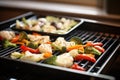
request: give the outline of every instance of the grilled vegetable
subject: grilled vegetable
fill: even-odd
[[[80,70],[81,71],[85,71],[85,68],[84,68],[80,66],[76,63],[75,63],[70,67],[73,69]]]
[[[23,31],[24,32],[20,32],[19,37],[19,41],[22,41],[24,39],[28,39],[27,33]]]
[[[41,44],[38,48],[41,53],[52,53],[52,48],[50,44]]]
[[[11,40],[14,36],[15,38],[15,32],[11,31],[2,30],[1,32],[0,30],[0,35],[2,39],[4,39]]]
[[[52,16],[47,16],[44,18],[38,18],[37,20],[33,19],[27,19],[24,17],[23,17],[21,22],[18,20],[16,20],[16,28],[21,29],[33,31],[38,31],[50,33],[64,34],[65,33],[75,25],[78,23],[78,22],[72,19],[63,18]]]
[[[74,49],[70,51],[69,52],[72,57],[73,57],[77,56],[79,53],[78,49]]]
[[[28,27],[29,25],[25,17],[22,18],[23,23],[27,25]]]
[[[12,38],[11,42],[14,43],[18,41],[19,39],[19,35],[17,35],[13,38]]]
[[[89,46],[103,46],[103,43],[99,42],[92,43],[94,42],[90,41],[87,41],[85,45],[86,47]]]
[[[93,62],[93,63],[97,61],[96,60],[93,56],[91,56],[88,54],[79,54],[73,58],[77,61],[82,60],[87,60]]]
[[[34,49],[38,48],[38,44],[31,42],[30,42],[26,45],[29,47]]]
[[[44,62],[48,64],[55,65],[55,62],[57,58],[58,57],[54,55],[51,57],[46,59]]]
[[[23,56],[19,58],[22,60],[25,60],[30,61],[37,62],[41,60],[45,59],[44,56],[44,54],[34,54],[28,51],[25,51]]]
[[[68,42],[62,37],[58,37],[55,42],[52,43],[52,46],[54,50],[58,50],[62,52],[66,52],[65,51],[67,48],[68,47],[75,45],[75,43],[73,42]]]
[[[67,48],[67,51],[72,51],[70,50],[78,49],[80,53],[84,53],[84,49],[83,45],[73,45],[75,46],[71,46]]]
[[[83,44],[82,40],[78,37],[77,36],[73,37],[69,40],[75,42],[77,44]]]
[[[13,43],[12,43],[8,40],[4,39],[6,40],[3,40],[3,46],[4,48],[11,47],[17,47],[17,45]]]
[[[94,46],[94,48],[101,52],[105,52],[105,49],[100,46]]]
[[[92,45],[94,46],[103,46],[103,43],[99,42],[97,42]]]
[[[73,59],[71,55],[69,53],[65,53],[57,56],[53,56],[45,60],[45,63],[58,66],[65,67],[71,67],[73,63]]]
[[[55,62],[55,65],[63,67],[71,67],[73,63],[73,57],[68,53],[64,53],[62,54],[57,56],[57,58]]]
[[[18,58],[22,57],[23,54],[22,54],[18,52],[15,52],[11,53],[10,57],[13,59],[20,59]]]
[[[39,49],[35,49],[28,47],[24,45],[23,44],[20,48],[23,52],[28,51],[29,51],[33,53],[39,53]]]
[[[95,48],[91,46],[87,46],[89,47],[85,47],[85,53],[87,54],[91,53],[97,55],[101,55],[102,52],[101,52]]]
[[[48,58],[52,56],[52,53],[46,52],[48,53],[43,53],[45,58]]]

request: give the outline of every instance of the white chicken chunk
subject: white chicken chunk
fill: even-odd
[[[71,67],[73,63],[73,58],[69,53],[66,53],[62,54],[58,56],[57,57],[56,62],[55,60],[55,65],[63,67]]]
[[[37,36],[29,34],[28,35],[28,39],[29,37],[30,41],[35,41],[36,43],[36,41],[40,43],[45,43],[50,41],[50,37],[48,36]]]
[[[41,44],[38,48],[41,53],[48,53],[46,52],[52,53],[52,48],[50,44]]]
[[[24,60],[36,62],[44,59],[44,54],[34,54],[28,51],[26,51],[24,55],[25,56],[23,56],[19,59]]]
[[[15,37],[15,33],[12,31],[0,31],[0,36],[5,39],[10,40]]]

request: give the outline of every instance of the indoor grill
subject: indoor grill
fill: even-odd
[[[76,62],[79,64],[79,65],[87,69],[85,70],[87,71],[80,71],[62,67],[51,65],[43,63],[44,61],[37,62],[22,61],[18,60],[14,60],[10,58],[10,54],[15,51],[20,51],[20,50],[19,46],[14,48],[2,48],[2,42],[0,42],[0,70],[5,71],[5,70],[9,71],[2,74],[6,74],[10,72],[11,74],[16,73],[16,77],[18,73],[24,74],[22,78],[22,79],[26,79],[30,80],[32,79],[31,76],[38,76],[41,75],[43,80],[47,79],[43,77],[47,77],[49,79],[54,80],[58,79],[65,80],[69,79],[72,80],[115,80],[115,77],[113,76],[105,75],[108,73],[112,66],[112,62],[113,64],[116,58],[118,54],[119,56],[120,38],[120,27],[112,26],[114,25],[103,24],[99,22],[92,21],[88,21],[83,19],[83,22],[82,24],[68,34],[61,36],[64,37],[68,42],[72,37],[76,36],[81,38],[84,44],[86,41],[101,42],[104,44],[103,47],[105,50],[106,51],[99,56],[96,56],[96,60],[98,60],[94,63],[93,63],[89,61],[84,61],[84,60]],[[0,23],[0,30],[12,30],[10,27],[10,25],[14,24],[17,19],[21,20],[23,16],[24,17],[28,18],[42,16],[34,14],[36,13],[30,12],[28,13],[27,13],[17,17],[11,19]],[[50,35],[54,40],[56,38],[60,35]],[[56,52],[55,55],[59,54],[60,53]],[[76,18],[81,20],[82,20],[82,18]],[[13,30],[13,31],[18,32],[20,31]],[[39,77],[36,77],[36,78],[37,79]],[[28,76],[29,74],[30,76]],[[18,76],[17,78],[19,78]],[[28,79],[29,78],[31,79]]]

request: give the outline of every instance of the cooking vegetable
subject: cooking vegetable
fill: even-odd
[[[65,51],[67,48],[68,47],[75,45],[75,43],[73,42],[67,42],[63,37],[59,37],[53,42],[51,43],[53,44],[51,44],[54,50],[58,50],[62,52],[66,52]]]
[[[93,43],[93,46],[103,46],[103,43],[99,42],[95,42],[97,43]]]
[[[48,53],[43,53],[45,58],[48,58],[52,56],[52,53],[50,53],[46,52]]]
[[[80,53],[84,53],[84,49],[83,45],[73,45],[75,46],[71,46],[67,48],[67,51],[70,51],[74,49],[78,49]]]
[[[2,39],[4,39],[11,40],[14,36],[15,38],[15,32],[11,31],[2,30],[1,32],[0,30],[0,35]]]
[[[25,17],[22,18],[23,23],[27,25],[28,27],[29,25]]]
[[[29,47],[34,49],[38,48],[38,44],[31,42],[30,42],[26,45]]]
[[[87,54],[79,54],[73,58],[77,61],[82,60],[86,60],[90,61],[94,63],[96,62],[96,59],[93,57]]]
[[[103,53],[104,51],[105,53],[105,49],[100,46],[94,46],[94,48]]]
[[[76,43],[77,44],[83,44],[82,40],[78,37],[76,36],[73,37],[69,40],[72,41]]]
[[[18,20],[16,20],[16,28],[21,29],[23,29],[32,31],[36,31],[40,32],[38,31],[50,33],[64,34],[65,33],[75,25],[78,23],[78,22],[72,19],[63,18],[52,16],[47,16],[43,18],[39,18],[35,20],[36,19],[27,19],[24,17],[23,17],[21,22]]]
[[[64,53],[62,54],[57,56],[57,58],[55,62],[55,65],[63,67],[71,67],[73,63],[73,59],[74,60],[72,56],[68,53]]]
[[[18,58],[22,57],[23,54],[22,54],[18,52],[15,52],[11,53],[10,57],[13,59],[20,59]]]
[[[68,52],[70,53],[70,54],[73,58],[79,54],[79,53],[78,49],[74,49]]]
[[[21,59],[19,60],[25,60],[30,61],[37,62],[41,60],[45,59],[44,56],[44,54],[34,54],[28,51],[25,51],[23,56],[19,58]]]
[[[75,63],[70,67],[73,69],[80,70],[81,71],[85,71],[85,68],[84,68],[80,66],[76,63]]]
[[[28,47],[24,45],[23,44],[20,48],[23,52],[28,51],[29,51],[33,53],[39,53],[39,49],[35,49]]]
[[[71,67],[73,63],[73,58],[69,53],[65,53],[57,56],[53,56],[45,60],[45,63],[58,66],[65,67]]]
[[[52,53],[52,48],[50,44],[41,44],[38,48],[41,53]]]
[[[24,39],[28,39],[27,33],[23,31],[24,32],[20,32],[19,35],[19,41],[22,41]]]
[[[85,47],[85,53],[87,54],[91,53],[97,55],[101,55],[101,52],[95,48],[91,46],[87,46],[89,47]]]
[[[8,40],[4,39],[6,40],[3,40],[3,46],[4,48],[11,47],[17,47],[17,45],[13,43],[12,43]]]
[[[19,35],[17,35],[13,38],[12,38],[11,42],[14,43],[18,41],[19,39]]]
[[[55,65],[55,62],[57,58],[57,56],[53,55],[53,56],[44,60],[44,62],[48,64]]]
[[[90,41],[87,41],[85,45],[86,47],[89,46],[103,46],[103,43],[99,42],[92,43],[94,42]]]

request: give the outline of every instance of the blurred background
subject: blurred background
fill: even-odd
[[[120,5],[120,0],[0,0],[0,6],[1,10],[0,12],[1,18],[0,16],[0,21],[3,21],[19,15],[27,12],[31,11],[41,14],[53,14],[62,15],[73,16],[83,18],[87,18],[91,19],[98,20],[111,23],[112,22],[114,24],[119,24],[120,18],[120,10],[119,3]]]

